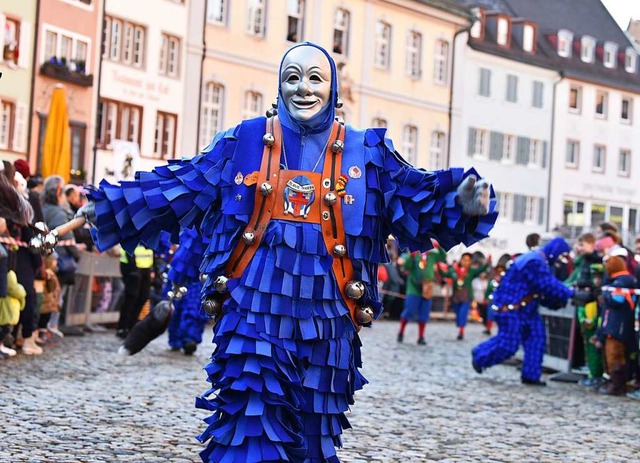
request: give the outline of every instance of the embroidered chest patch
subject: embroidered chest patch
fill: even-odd
[[[315,199],[315,187],[311,181],[307,176],[301,175],[288,181],[286,186],[283,191],[284,201],[284,213],[307,218],[311,205]]]

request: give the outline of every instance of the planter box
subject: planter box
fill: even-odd
[[[71,71],[65,66],[58,65],[50,62],[46,62],[41,65],[40,70],[40,74],[46,76],[73,84],[83,87],[91,87],[93,84],[93,75],[87,75],[77,71]]]

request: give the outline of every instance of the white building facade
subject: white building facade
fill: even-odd
[[[451,145],[449,166],[474,167],[493,184],[498,200],[499,217],[490,237],[475,245],[471,249],[493,254],[496,259],[502,254],[526,251],[525,238],[530,233],[543,233],[546,229],[549,188],[549,151],[552,132],[552,118],[554,82],[558,80],[558,72],[539,65],[529,64],[525,61],[535,61],[536,45],[523,39],[524,26],[531,27],[535,36],[535,25],[516,22],[506,15],[485,15],[470,32],[457,35],[453,84]]]

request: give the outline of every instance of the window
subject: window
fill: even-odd
[[[84,168],[84,163],[86,139],[86,124],[72,121],[69,122],[70,128],[71,167],[70,167],[72,171],[81,172]]]
[[[624,221],[623,218],[623,207],[615,206],[609,206],[609,212],[608,216],[607,221],[617,226],[618,230],[622,230]]]
[[[606,42],[604,46],[603,61],[603,65],[608,68],[616,68],[617,45],[609,42]]]
[[[634,237],[637,235],[638,227],[637,225],[638,211],[636,208],[629,208],[628,222],[628,226],[629,236],[633,236]]]
[[[570,31],[564,30],[559,30],[558,33],[558,55],[562,57],[569,58],[572,56],[572,49],[573,35]]]
[[[159,74],[171,77],[178,77],[180,60],[180,56],[181,42],[179,38],[162,32],[162,37],[160,53],[160,57]]]
[[[543,108],[543,98],[544,86],[543,82],[539,81],[533,81],[532,102],[532,106],[538,108]]]
[[[245,92],[245,98],[243,114],[243,119],[258,117],[262,114],[262,94],[252,91]]]
[[[419,78],[421,74],[422,35],[419,33],[411,30],[408,35],[407,45],[406,68],[407,75],[413,78]]]
[[[103,58],[113,61],[139,68],[143,67],[144,57],[144,49],[146,30],[143,26],[113,17],[107,16],[105,20],[103,47]]]
[[[632,97],[623,97],[621,103],[621,118],[623,122],[631,124],[632,120],[632,107],[633,109],[632,101],[633,103]]]
[[[592,172],[604,173],[605,169],[606,153],[606,147],[602,145],[594,145],[593,159],[592,166]]]
[[[403,130],[402,147],[402,154],[409,163],[415,165],[417,158],[417,127],[410,125],[405,125]]]
[[[142,121],[142,107],[112,100],[101,99],[98,106],[99,128],[99,144],[106,148],[115,139],[133,142],[140,144]]]
[[[372,127],[381,127],[385,128],[388,127],[388,123],[386,119],[375,117],[372,121]]]
[[[580,145],[579,141],[573,140],[567,140],[567,147],[565,161],[565,166],[572,168],[577,168],[579,164]]]
[[[472,129],[472,152],[473,156],[478,157],[487,158],[489,145],[488,134],[487,130],[477,129]]]
[[[0,101],[0,149],[9,150],[13,149],[12,143],[15,115],[15,104],[7,101]]]
[[[491,70],[484,68],[480,68],[479,95],[489,97],[491,93]]]
[[[246,32],[250,35],[258,37],[264,37],[266,32],[265,11],[265,4],[266,0],[248,0],[248,19]]]
[[[509,22],[506,18],[500,17],[497,22],[497,44],[504,46],[508,46],[509,36]]]
[[[571,112],[579,113],[581,110],[581,87],[571,87],[569,94],[569,107]]]
[[[207,14],[206,18],[207,22],[216,25],[225,25],[227,21],[228,0],[207,0]]]
[[[44,26],[45,36],[45,40],[43,54],[44,62],[56,59],[67,67],[72,71],[78,71],[87,74],[89,73],[87,59],[90,41],[88,37],[81,36],[72,32],[46,25]]]
[[[527,52],[533,52],[534,50],[535,31],[533,26],[530,24],[525,24],[523,27],[523,50]]]
[[[517,92],[518,80],[517,76],[511,75],[507,75],[507,85],[506,100],[513,103],[517,102]]]
[[[476,7],[471,9],[472,25],[470,32],[471,37],[476,38],[481,38],[483,31],[483,13],[481,9]]]
[[[524,221],[528,223],[538,223],[538,210],[539,198],[535,197],[527,196],[525,202],[525,214]]]
[[[435,44],[434,65],[434,83],[442,85],[446,85],[448,80],[448,67],[449,43],[444,40],[437,40]]]
[[[390,61],[391,27],[390,25],[379,20],[376,24],[375,48],[374,65],[379,68],[386,69],[389,67]]]
[[[429,162],[429,168],[432,170],[437,170],[444,169],[445,163],[445,147],[446,141],[445,132],[435,131],[431,135],[430,153]]]
[[[596,105],[595,110],[596,116],[600,116],[606,118],[607,114],[608,94],[605,92],[598,91],[596,94]]]
[[[626,52],[625,53],[625,68],[626,72],[631,73],[635,73],[636,71],[636,67],[637,55],[635,51],[631,48],[627,48]]]
[[[540,140],[531,139],[529,143],[529,150],[528,163],[529,165],[540,166],[542,165],[542,158],[543,142]]]
[[[13,67],[17,67],[21,46],[20,48],[21,29],[19,21],[0,15],[0,26],[2,26],[2,19],[4,19],[4,23],[3,30],[0,29],[0,51],[2,52],[0,55],[1,60]],[[29,53],[23,46],[22,49],[23,53]]]
[[[334,18],[333,44],[332,49],[334,53],[347,56],[348,50],[349,28],[349,11],[340,8],[336,10]]]
[[[606,217],[606,206],[603,204],[592,203],[591,208],[591,224],[598,224],[605,221]]]
[[[583,201],[564,200],[563,211],[563,225],[571,228],[571,236],[576,237],[581,234],[585,225],[585,206]]]
[[[200,130],[200,147],[203,148],[209,144],[212,138],[222,127],[222,114],[224,91],[224,86],[213,82],[209,82],[204,86],[202,98],[202,102]]]
[[[584,36],[581,40],[581,59],[583,62],[592,63],[594,60],[595,45],[596,43],[594,38],[588,36]]]
[[[503,154],[502,159],[506,162],[513,162],[514,160],[516,148],[516,142],[517,138],[512,135],[504,135],[503,142]]]
[[[618,167],[618,175],[628,177],[630,173],[631,151],[627,149],[621,149],[619,154]]]
[[[512,220],[513,216],[513,203],[512,205],[513,197],[511,193],[498,192],[498,201],[497,205],[499,212],[499,217],[505,220]]]
[[[304,6],[304,0],[287,0],[288,18],[287,41],[294,42],[299,42],[303,40],[303,28]]]
[[[174,157],[177,120],[177,115],[158,111],[157,114],[154,147],[154,158],[165,159]]]

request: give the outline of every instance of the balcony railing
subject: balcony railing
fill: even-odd
[[[93,84],[93,75],[84,73],[84,63],[80,62],[76,63],[72,61],[69,65],[66,61],[62,61],[52,58],[51,60],[44,63],[40,66],[40,74],[46,76],[83,87],[91,87]]]

